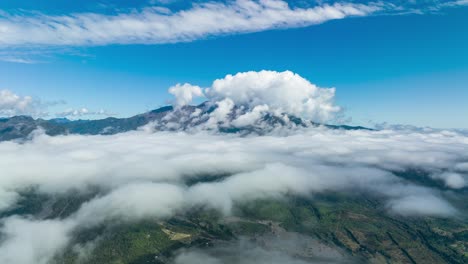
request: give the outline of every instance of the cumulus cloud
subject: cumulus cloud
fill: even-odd
[[[208,128],[213,128],[220,124],[227,126],[243,127],[253,125],[259,121],[266,115],[276,116],[288,124],[290,116],[298,117],[308,120],[321,123],[333,120],[342,109],[334,104],[335,88],[320,88],[310,82],[299,75],[289,71],[280,72],[263,70],[258,72],[253,71],[238,73],[234,75],[228,75],[223,78],[215,80],[210,87],[206,88],[202,91],[201,87],[188,84],[179,84],[170,88],[168,92],[175,96],[174,105],[179,108],[190,103],[195,96],[204,96],[210,104],[216,106],[214,111],[206,114]]]
[[[316,121],[325,121],[330,120],[332,116],[341,109],[333,104],[335,92],[335,88],[320,88],[298,75],[290,71],[281,72],[269,71],[265,71],[255,72],[251,71],[229,75],[222,79],[215,80],[211,88],[208,89],[206,93],[208,98],[212,100],[221,100],[225,98],[229,98],[237,105],[246,107],[250,109],[261,106],[265,111],[264,106],[266,104],[271,112],[280,114],[285,113]]]
[[[240,116],[232,122],[233,125],[237,127],[243,127],[248,126],[253,124],[258,120],[266,113],[268,112],[270,108],[267,104],[263,104],[265,105],[260,105],[254,106],[251,112],[248,112]]]
[[[16,94],[9,90],[0,90],[0,116],[28,115],[39,116],[47,115],[45,111],[46,106],[41,101],[30,96],[21,96]]]
[[[215,102],[215,104],[217,107],[213,112],[209,114],[209,119],[207,123],[208,128],[213,128],[220,124],[228,123],[229,121],[228,116],[232,111],[234,107],[235,106],[233,101],[229,98],[225,98],[225,99]]]
[[[378,3],[363,4],[349,3],[342,3],[328,4],[307,8],[291,8],[286,1],[278,0],[236,0],[225,2],[208,2],[195,4],[189,9],[173,12],[165,8],[151,7],[113,15],[109,15],[94,13],[83,13],[53,16],[39,13],[19,14],[12,15],[3,13],[0,18],[0,46],[6,47],[31,45],[68,46],[145,43],[170,43],[184,41],[190,41],[210,36],[261,31],[271,29],[306,26],[325,22],[325,21],[353,16],[366,16],[382,9],[382,5]]]
[[[174,95],[175,99],[173,103],[174,107],[177,108],[190,104],[195,97],[202,97],[203,93],[202,89],[198,86],[194,86],[187,83],[183,84],[178,84],[169,88],[169,90],[168,90],[170,94]]]
[[[49,116],[49,108],[58,105],[67,104],[63,101],[43,101],[40,99],[28,95],[24,96],[19,95],[9,90],[3,89],[5,90],[0,90],[0,117],[8,117],[20,115],[27,115],[36,118],[45,117]],[[102,109],[97,111],[93,111],[86,108],[70,108],[66,110],[55,114],[58,117],[65,117],[76,118],[88,116],[109,116],[112,114],[107,111]]]

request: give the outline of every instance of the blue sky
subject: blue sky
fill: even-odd
[[[0,32],[2,24],[14,29],[0,35],[0,90],[6,89],[20,96],[31,96],[47,108],[50,117],[65,110],[87,108],[91,115],[80,118],[102,118],[98,111],[102,109],[116,116],[129,116],[164,105],[171,98],[167,91],[170,86],[186,82],[207,88],[215,79],[239,72],[264,69],[278,71],[291,70],[321,87],[336,87],[336,103],[345,108],[345,114],[353,119],[351,123],[365,125],[384,122],[450,128],[468,128],[468,5],[468,1],[416,1],[412,4],[401,4],[407,1],[379,2],[377,8],[371,2],[353,1],[348,2],[354,11],[339,7],[344,16],[334,20],[328,16],[299,21],[281,20],[279,26],[264,19],[246,27],[226,25],[219,30],[211,30],[218,25],[206,23],[197,28],[198,19],[205,22],[206,17],[192,17],[191,24],[181,24],[175,32],[159,31],[152,35],[143,30],[130,36],[120,33],[117,26],[116,32],[102,37],[100,31],[69,33],[75,29],[69,25],[67,32],[49,31],[37,25],[51,23],[61,17],[75,18],[83,14],[108,17],[124,15],[133,19],[150,19],[144,12],[159,12],[170,16],[182,10],[194,10],[193,4],[182,1],[99,1],[31,0],[0,2]],[[288,6],[288,10],[308,9],[326,5],[335,7],[332,1],[296,1]],[[233,1],[224,1],[225,9],[232,6]]]

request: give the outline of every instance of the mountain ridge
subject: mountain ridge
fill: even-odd
[[[165,106],[140,114],[125,118],[109,117],[103,119],[89,120],[82,119],[76,120],[72,120],[65,118],[42,119],[24,115],[0,118],[0,141],[4,141],[21,139],[25,139],[35,130],[42,128],[46,134],[51,136],[72,134],[89,135],[111,135],[135,130],[152,122],[155,123],[155,128],[162,131],[181,130],[188,130],[205,124],[208,120],[209,115],[215,110],[217,106],[207,102],[195,106],[190,105],[179,108],[175,108],[172,106]],[[338,125],[321,124],[286,114],[288,122],[285,121],[279,117],[268,113],[262,116],[263,127],[256,127],[252,125],[242,126],[223,126],[218,124],[219,131],[223,133],[253,133],[261,134],[270,129],[287,126],[289,123],[297,127],[322,126],[332,129],[357,130],[372,130],[368,128],[360,126]],[[235,119],[236,115],[233,111],[230,115],[231,120]]]

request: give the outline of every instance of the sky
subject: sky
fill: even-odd
[[[172,98],[167,90],[174,85],[188,83],[202,87],[210,87],[214,80],[241,72],[266,70],[294,72],[319,87],[336,88],[335,101],[342,108],[349,124],[368,126],[381,123],[404,124],[445,128],[468,128],[468,26],[468,1],[318,1],[245,0],[229,1],[179,1],[175,0],[145,1],[117,1],[13,0],[0,2],[0,113],[4,116],[19,114],[30,114],[37,117],[102,118],[109,116],[127,117],[168,104]]]

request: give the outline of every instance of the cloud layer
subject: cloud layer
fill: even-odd
[[[231,135],[202,132],[192,134],[168,132],[136,131],[110,136],[58,136],[52,137],[38,133],[30,142],[23,143],[7,142],[0,143],[2,176],[0,182],[1,210],[12,209],[21,197],[22,191],[32,188],[49,195],[60,194],[72,190],[84,192],[97,189],[101,192],[98,196],[81,205],[77,211],[64,219],[44,219],[19,216],[11,216],[2,219],[3,225],[1,231],[6,237],[0,245],[0,263],[45,263],[68,243],[71,233],[81,227],[92,227],[108,221],[136,221],[144,219],[164,219],[192,208],[206,207],[215,209],[226,215],[230,215],[235,204],[260,199],[275,199],[287,196],[311,197],[315,193],[334,191],[349,193],[363,192],[381,200],[381,208],[392,214],[411,216],[453,217],[465,213],[452,204],[444,188],[453,192],[467,187],[468,137],[454,132],[368,131],[348,131],[319,128],[309,128],[301,131],[293,131],[287,136],[274,135],[242,137]],[[421,182],[432,180],[440,183],[441,188],[428,187],[414,181],[408,181],[398,175],[409,170],[424,171],[424,174],[417,174]],[[189,184],[199,177],[215,177],[228,174],[218,181]]]

